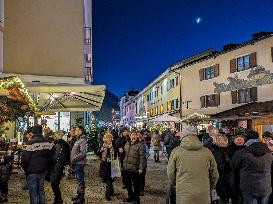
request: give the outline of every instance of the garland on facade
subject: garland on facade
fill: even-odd
[[[0,96],[0,124],[2,124],[5,122],[14,121],[18,119],[19,117],[23,117],[29,112],[33,112],[37,110],[36,106],[28,93],[28,91],[25,86],[22,82],[18,77],[10,77],[0,80],[0,89],[10,90],[14,88],[16,88],[19,92],[19,99],[15,98],[16,99],[12,99],[10,95],[8,96]]]
[[[206,120],[210,117],[202,114],[196,113],[192,113],[194,114],[190,115],[183,120],[181,121],[183,122],[187,124],[187,125],[196,126],[197,126],[205,122],[205,120]]]
[[[18,89],[23,97],[27,103],[27,105],[31,110],[32,112],[37,111],[37,108],[30,95],[29,94],[27,89],[22,81],[17,77],[7,77],[9,78],[5,78],[0,81],[0,89],[10,89],[14,87],[18,88]]]

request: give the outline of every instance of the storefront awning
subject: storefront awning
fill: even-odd
[[[180,122],[181,120],[180,118],[176,117],[166,114],[162,115],[161,115],[157,117],[150,120],[148,121],[151,122]]]
[[[247,118],[245,117],[251,118],[254,116],[261,116],[272,115],[273,113],[273,101],[267,101],[265,102],[254,102],[250,103],[228,110],[212,115],[210,116],[213,118],[240,118],[238,117]]]
[[[106,87],[103,85],[89,85],[67,84],[48,84],[37,82],[26,83],[26,85],[30,93],[36,101],[38,108],[38,112],[63,112],[86,111],[99,111],[103,102],[105,94]]]

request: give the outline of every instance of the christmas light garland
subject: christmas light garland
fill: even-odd
[[[27,89],[22,81],[17,77],[9,77],[7,78],[3,78],[0,82],[0,89],[10,89],[14,87],[18,88],[18,89],[27,103],[27,104],[31,110],[32,111],[34,112],[37,111],[37,108],[30,95],[29,94]]]

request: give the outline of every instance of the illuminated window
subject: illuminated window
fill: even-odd
[[[155,107],[155,115],[158,115],[158,107]]]
[[[163,104],[161,105],[160,106],[160,113],[161,115],[164,111],[164,107]]]
[[[172,103],[171,102],[167,102],[167,110],[170,111],[172,110]]]

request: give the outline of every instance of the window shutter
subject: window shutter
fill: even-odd
[[[271,47],[271,53],[272,63],[273,61],[273,47]]]
[[[217,65],[214,65],[214,71],[215,77],[219,76],[219,64],[215,64]]]
[[[230,59],[230,73],[235,73],[236,71],[236,59],[232,59],[231,61]]]
[[[231,91],[232,100],[232,104],[236,104],[237,102],[238,97],[237,96],[237,91]]]
[[[203,81],[204,79],[204,69],[200,69],[199,72],[200,81]]]
[[[205,96],[201,96],[200,99],[201,104],[201,108],[204,108],[205,106]]]
[[[252,53],[250,55],[250,67],[256,67],[257,65],[256,56],[256,52]]]
[[[216,104],[214,105],[219,106],[220,104],[220,93],[215,95],[215,99],[216,101],[215,100]]]
[[[250,89],[250,95],[251,101],[255,102],[256,100],[257,102],[257,87],[254,87]]]

